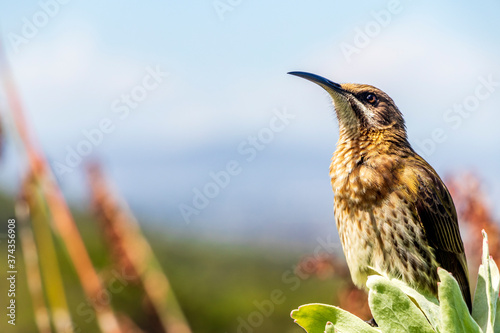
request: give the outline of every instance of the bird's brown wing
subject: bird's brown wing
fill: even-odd
[[[446,187],[435,171],[422,159],[423,164],[421,169],[422,173],[418,176],[418,193],[416,201],[417,212],[421,223],[424,228],[426,236],[430,246],[434,248],[436,260],[440,266],[451,273],[458,282],[470,312],[472,305],[467,266],[463,243],[460,234],[456,210],[452,199]]]

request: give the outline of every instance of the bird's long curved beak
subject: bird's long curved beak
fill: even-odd
[[[314,74],[305,72],[297,71],[291,71],[293,72],[288,72],[288,74],[294,75],[308,80],[315,83],[319,85],[329,92],[333,90],[333,91],[341,93],[345,93],[346,91],[342,88],[340,84],[331,81],[321,76]]]
[[[356,112],[354,112],[350,101],[351,97],[351,93],[339,84],[331,81],[321,76],[315,74],[297,71],[293,71],[288,73],[308,80],[317,84],[321,87],[326,90],[333,100],[333,102],[339,123],[342,126],[351,128],[355,128],[358,124]]]

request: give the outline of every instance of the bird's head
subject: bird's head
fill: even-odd
[[[289,74],[301,77],[317,84],[326,90],[332,98],[341,130],[346,131],[352,134],[362,132],[360,131],[369,132],[389,131],[406,140],[406,131],[403,116],[391,98],[385,93],[379,89],[370,85],[345,83],[346,84],[339,84],[317,75],[304,72],[289,72]]]

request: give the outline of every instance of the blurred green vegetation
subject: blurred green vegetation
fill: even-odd
[[[167,275],[189,322],[194,332],[245,332],[303,332],[290,317],[290,311],[302,304],[316,302],[337,304],[336,291],[343,281],[336,279],[319,279],[315,277],[301,279],[293,273],[295,266],[303,255],[310,253],[303,247],[278,244],[267,245],[259,244],[225,244],[171,234],[166,230],[160,231],[146,228],[147,224],[143,223],[144,232]],[[75,212],[74,216],[95,266],[108,287],[109,294],[102,296],[102,301],[111,301],[118,313],[125,314],[147,333],[155,330],[145,314],[140,288],[131,281],[127,280],[113,263],[97,223],[91,214]],[[91,306],[87,303],[76,274],[60,240],[55,238],[70,309],[76,332],[99,332]],[[20,245],[18,244],[16,252],[18,271],[16,300],[17,304],[17,315],[16,326],[7,325],[4,319],[0,326],[2,332],[36,332],[31,303],[27,287]],[[0,194],[0,220],[5,221],[13,216],[13,200]],[[6,279],[6,270],[2,269],[0,277],[3,284]],[[6,299],[2,294],[0,307],[7,307]],[[5,240],[1,239],[2,254],[6,248]],[[6,233],[6,223],[2,223],[3,229],[0,233]],[[274,300],[279,302],[273,303],[271,296],[274,291]]]

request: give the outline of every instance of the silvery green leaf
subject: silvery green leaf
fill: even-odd
[[[414,289],[403,281],[397,279],[389,278],[389,279],[394,285],[402,290],[406,294],[407,294],[417,307],[424,313],[428,320],[431,324],[436,332],[439,332],[440,314],[439,306],[439,302],[437,298],[433,295],[429,293],[422,291],[418,291]],[[377,271],[374,267],[369,267],[369,275],[378,275],[388,277],[382,273]]]
[[[498,297],[500,282],[500,274],[497,265],[489,255],[488,240],[486,232],[483,229],[483,245],[482,264],[480,265],[474,300],[472,313],[473,317],[485,333],[494,333],[494,330],[496,318]]]
[[[440,302],[441,318],[440,331],[443,333],[452,333],[461,332],[480,333],[482,332],[479,326],[470,315],[468,308],[464,300],[459,286],[457,282],[450,273],[440,267],[438,270],[440,281],[438,288],[438,294]]]
[[[494,328],[494,333],[500,333],[500,299],[497,299],[496,312]]]
[[[479,270],[474,298],[473,305],[472,315],[475,320],[484,332],[487,332],[488,321],[489,313],[488,309],[487,288],[487,283],[486,281],[487,277],[484,265],[480,265]]]
[[[422,333],[431,333],[435,332],[422,311],[412,302],[408,296],[387,278],[382,276],[372,276],[368,277],[367,285],[370,289],[369,294],[369,303],[374,317],[382,332],[394,333],[398,332],[405,333],[409,332]]]
[[[409,286],[401,280],[391,279],[391,282],[405,293],[425,315],[427,319],[430,323],[435,331],[439,333],[440,313],[439,302],[437,298],[433,295],[422,291],[418,291]]]

